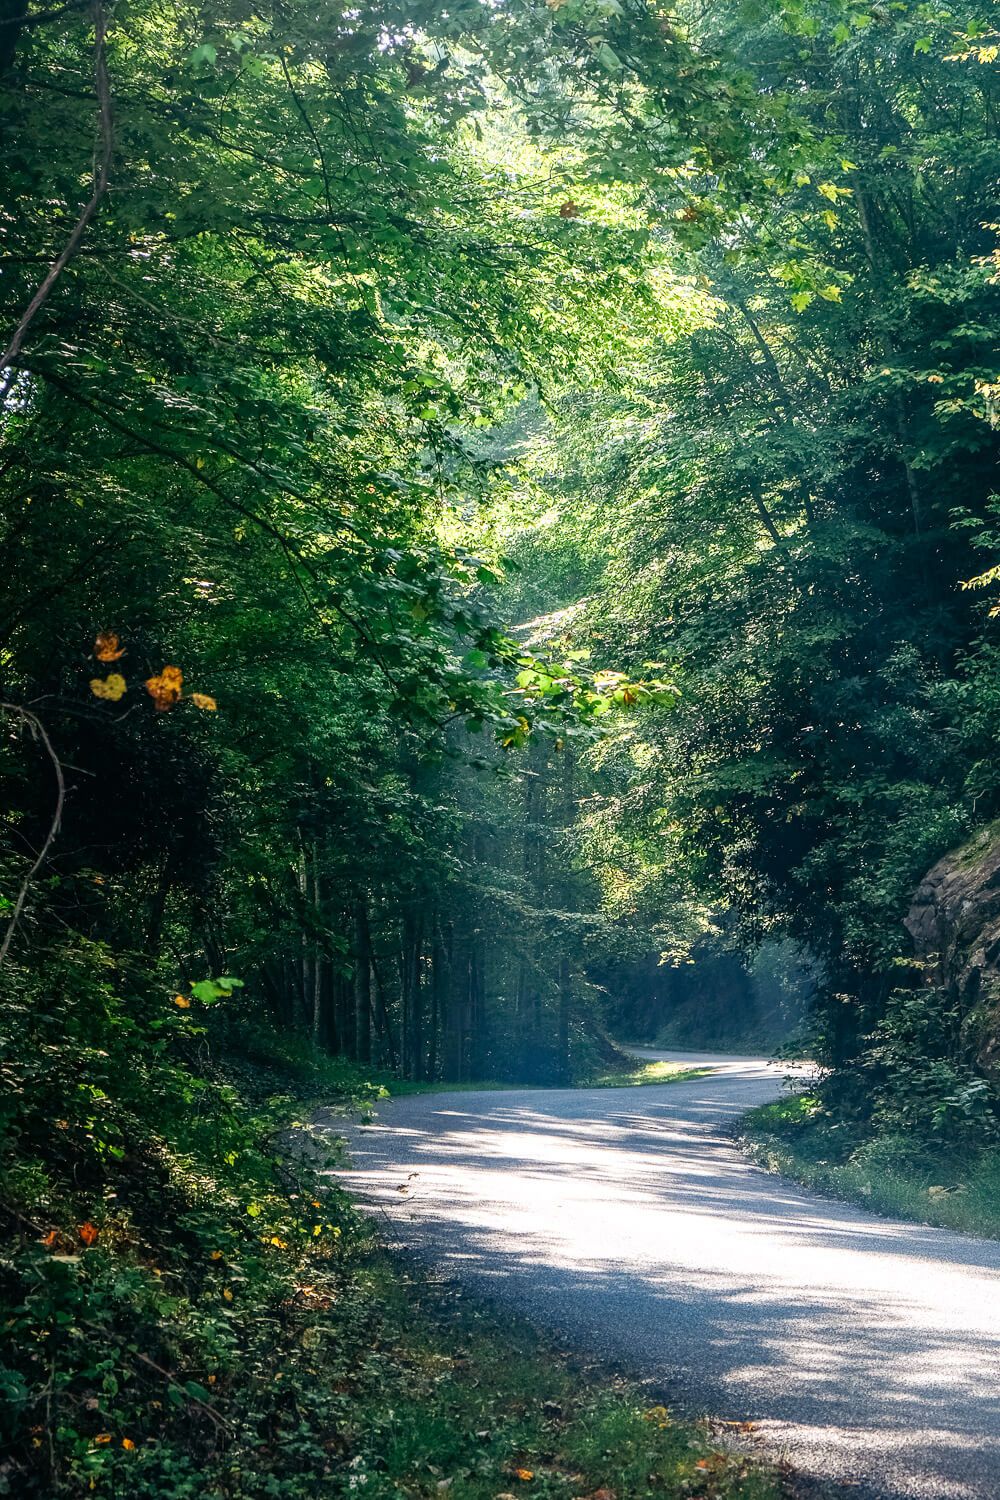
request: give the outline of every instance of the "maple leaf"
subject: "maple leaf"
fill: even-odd
[[[106,679],[94,678],[90,680],[90,688],[93,694],[100,699],[115,702],[119,701],[126,691],[126,683],[124,677],[117,673],[111,673]]]
[[[78,1226],[77,1231],[80,1239],[88,1247],[93,1245],[99,1237],[99,1232],[96,1226],[89,1220]]]
[[[94,654],[98,661],[110,663],[119,660],[125,653],[125,648],[121,647],[118,635],[112,632],[99,632],[96,637],[94,648]]]
[[[163,667],[161,673],[146,680],[145,686],[148,693],[153,699],[157,712],[169,710],[180,700],[183,680],[183,673],[178,667],[168,665]]]
[[[217,711],[217,704],[215,699],[209,695],[193,692],[188,695],[192,703],[198,708],[204,711],[214,712]]]

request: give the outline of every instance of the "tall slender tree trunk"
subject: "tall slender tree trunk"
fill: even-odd
[[[372,1023],[372,981],[370,948],[363,900],[359,900],[355,910],[354,937],[355,959],[354,984],[354,1022],[355,1048],[357,1060],[364,1065],[371,1062]]]

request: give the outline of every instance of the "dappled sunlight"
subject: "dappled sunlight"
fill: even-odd
[[[819,1197],[755,1168],[726,1135],[728,1117],[781,1092],[781,1074],[758,1062],[730,1063],[711,1078],[645,1090],[641,1108],[608,1090],[413,1097],[389,1104],[379,1124],[352,1133],[352,1168],[341,1177],[362,1200],[388,1212],[408,1243],[490,1295],[533,1315],[595,1353],[610,1355],[727,1414],[767,1419],[791,1446],[828,1443],[809,1434],[849,1427],[887,1439],[898,1426],[909,1432],[908,1444],[885,1444],[885,1463],[892,1474],[914,1456],[913,1431],[933,1428],[930,1457],[919,1444],[926,1472],[947,1471],[961,1445],[993,1445],[1000,1466],[997,1395],[1000,1366],[1000,1307],[996,1293],[1000,1246],[913,1224],[894,1223]]]

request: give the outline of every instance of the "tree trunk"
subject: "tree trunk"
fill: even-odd
[[[358,1062],[366,1064],[371,1062],[372,1020],[372,985],[371,958],[366,919],[363,902],[359,900],[355,912],[354,1024],[355,1052]]]

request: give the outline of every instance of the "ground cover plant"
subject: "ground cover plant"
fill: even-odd
[[[824,1109],[815,1095],[801,1094],[751,1111],[741,1123],[743,1144],[757,1162],[769,1170],[789,1176],[818,1191],[852,1201],[877,1213],[1000,1239],[1000,1149],[994,1144],[956,1144],[894,1133],[879,1135],[847,1125]]]
[[[450,1290],[387,1258],[373,1231],[324,1172],[329,1149],[310,1149],[297,1118],[334,1090],[329,1070],[290,1071],[279,1043],[269,1059],[259,1034],[255,1063],[215,1065],[204,1001],[160,993],[135,969],[100,952],[54,952],[43,978],[48,1004],[30,983],[5,1012],[5,1056],[35,1056],[46,1086],[34,1087],[29,1067],[5,1064],[5,1132],[15,1144],[0,1179],[4,1232],[0,1342],[0,1493],[16,1496],[108,1495],[169,1500],[336,1494],[490,1497],[510,1488],[522,1495],[706,1495],[771,1500],[780,1487],[766,1469],[718,1446],[704,1426],[676,1420],[638,1388],[599,1370],[584,1371],[543,1344],[525,1325],[463,1305]],[[338,1096],[346,1113],[376,1093],[362,1074],[347,1078],[340,1063]],[[141,1024],[158,1035],[137,1069],[131,1032]]]

